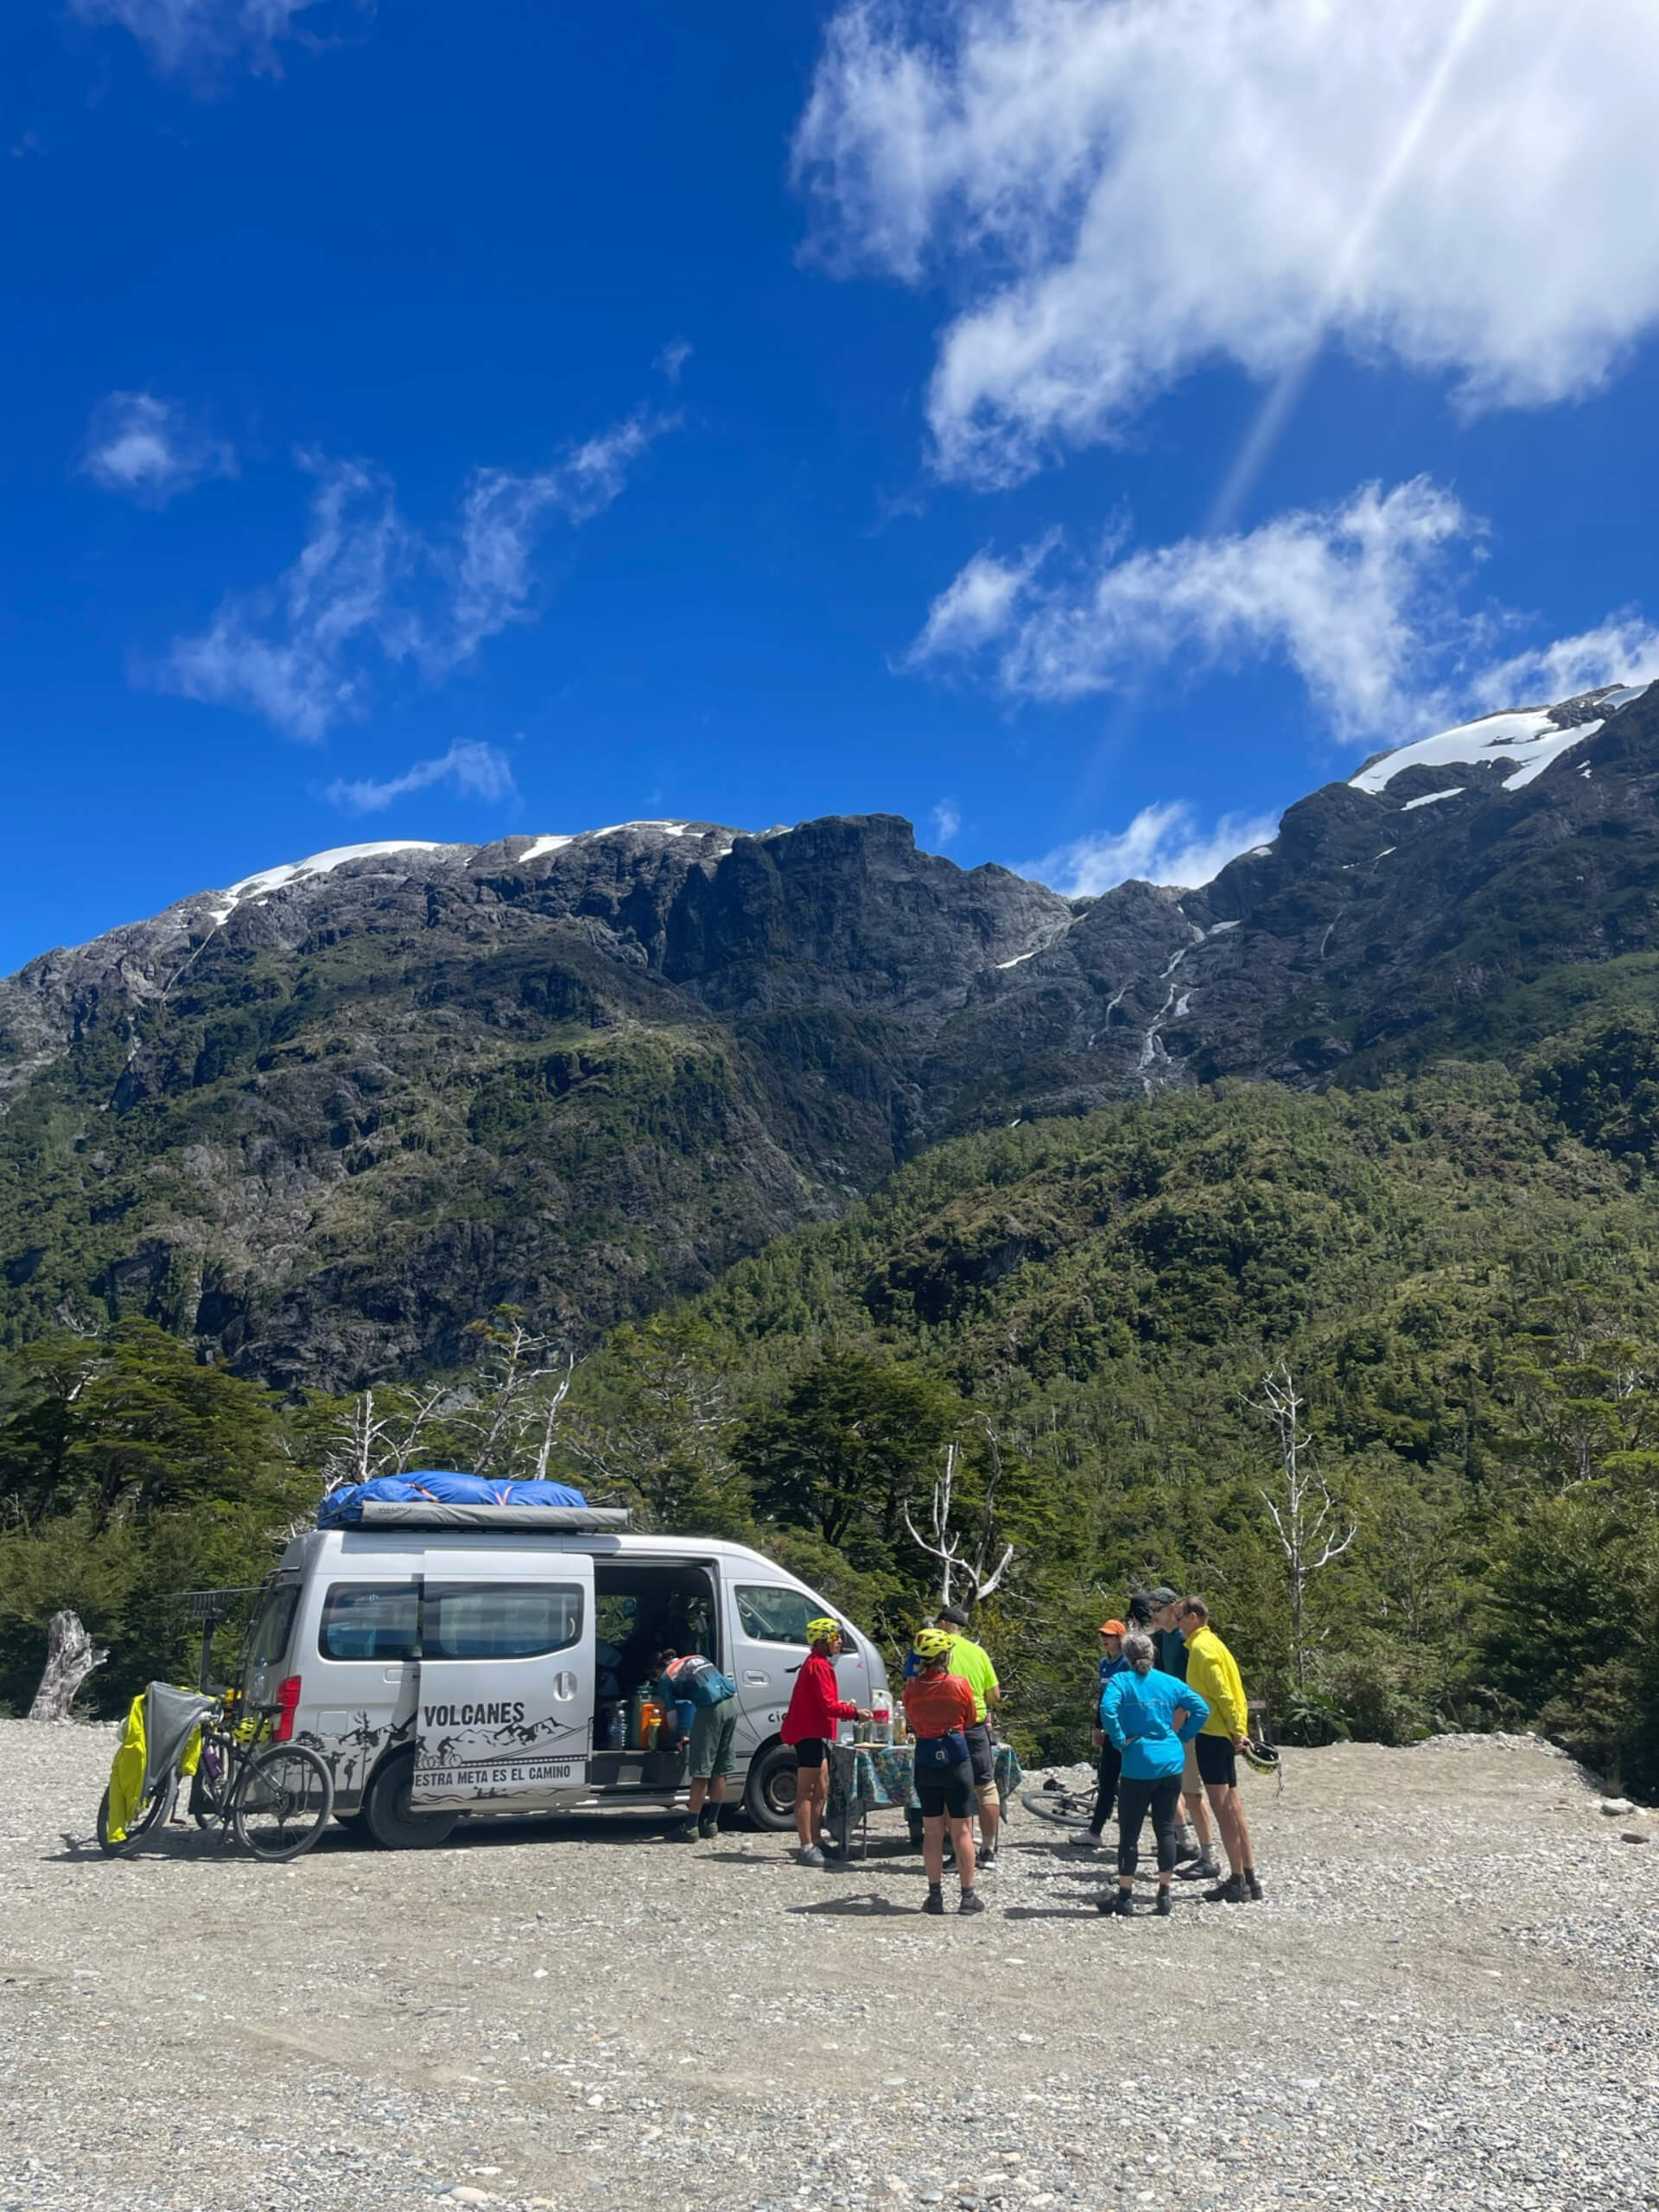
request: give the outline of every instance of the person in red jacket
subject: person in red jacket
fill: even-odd
[[[840,1719],[868,1718],[855,1705],[841,1700],[832,1663],[842,1646],[839,1625],[833,1618],[819,1618],[808,1623],[806,1632],[810,1649],[798,1674],[781,1730],[781,1741],[795,1749],[797,1766],[796,1817],[798,1864],[821,1869],[827,1864],[822,1846],[823,1823],[828,1793],[828,1752]]]

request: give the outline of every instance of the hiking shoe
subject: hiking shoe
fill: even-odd
[[[828,1862],[823,1851],[817,1845],[797,1852],[797,1861],[801,1866],[817,1870],[826,1869]]]
[[[941,1887],[931,1885],[922,1910],[925,1914],[935,1916],[944,1916],[945,1910]]]
[[[958,1910],[961,1914],[969,1915],[982,1912],[986,1910],[985,1903],[976,1888],[962,1891]]]
[[[1158,1889],[1155,1910],[1157,1916],[1169,1916],[1172,1911],[1172,1891],[1168,1885],[1160,1885]]]
[[[1133,1912],[1133,1891],[1117,1888],[1099,1894],[1095,1900],[1097,1910],[1104,1916],[1130,1916]]]
[[[1185,1880],[1196,1879],[1218,1880],[1222,1877],[1218,1864],[1212,1855],[1204,1854],[1188,1864],[1178,1864],[1176,1870],[1177,1877]]]
[[[673,1843],[684,1844],[696,1843],[699,1839],[699,1828],[696,1822],[687,1820],[668,1831],[666,1840]]]
[[[705,1811],[698,1819],[698,1834],[702,1840],[713,1840],[718,1833],[719,1817],[717,1811],[712,1815]]]
[[[1255,1871],[1251,1869],[1246,1871],[1244,1877],[1248,1894],[1247,1902],[1263,1902],[1263,1893],[1260,1881]]]
[[[1102,1838],[1093,1831],[1086,1829],[1072,1835],[1070,1840],[1072,1847],[1091,1851],[1100,1847]]]
[[[998,1858],[997,1851],[994,1848],[987,1849],[982,1848],[976,1855],[976,1870],[981,1874],[991,1874],[996,1871]]]
[[[1205,1902],[1235,1904],[1250,1901],[1243,1875],[1231,1875],[1214,1887],[1201,1893]]]
[[[1178,1840],[1176,1852],[1176,1863],[1179,1867],[1201,1859],[1201,1850],[1190,1829],[1183,1832]]]

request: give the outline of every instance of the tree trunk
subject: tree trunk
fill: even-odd
[[[28,1716],[29,1721],[53,1723],[68,1721],[73,1700],[88,1675],[108,1658],[108,1650],[95,1649],[76,1613],[63,1610],[51,1616],[48,1631],[48,1656],[45,1669]]]

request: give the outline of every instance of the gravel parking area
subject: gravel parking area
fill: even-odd
[[[676,1847],[637,1819],[474,1825],[438,1853],[382,1855],[338,1830],[291,1869],[265,1867],[176,1827],[133,1861],[105,1861],[89,1839],[113,1732],[0,1721],[0,2208],[399,2208],[450,2204],[791,2212],[914,2203],[949,2208],[1335,2205],[1572,2208],[1659,2203],[1659,1822],[1606,1816],[1575,1767],[1544,1747],[1513,1739],[1444,1739],[1405,1751],[1352,1745],[1288,1755],[1285,1787],[1246,1777],[1266,1903],[1207,1907],[1183,1884],[1171,1919],[1103,1920],[1090,1902],[1106,1869],[1027,1816],[1015,1819],[979,1919],[919,1917],[925,1878],[895,1818],[874,1826],[869,1855],[826,1876],[797,1868],[783,1840],[735,1829],[709,1846]]]

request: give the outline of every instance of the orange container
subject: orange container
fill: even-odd
[[[651,1750],[658,1749],[660,1742],[664,1708],[659,1702],[646,1700],[642,1705],[640,1713],[641,1747]]]

